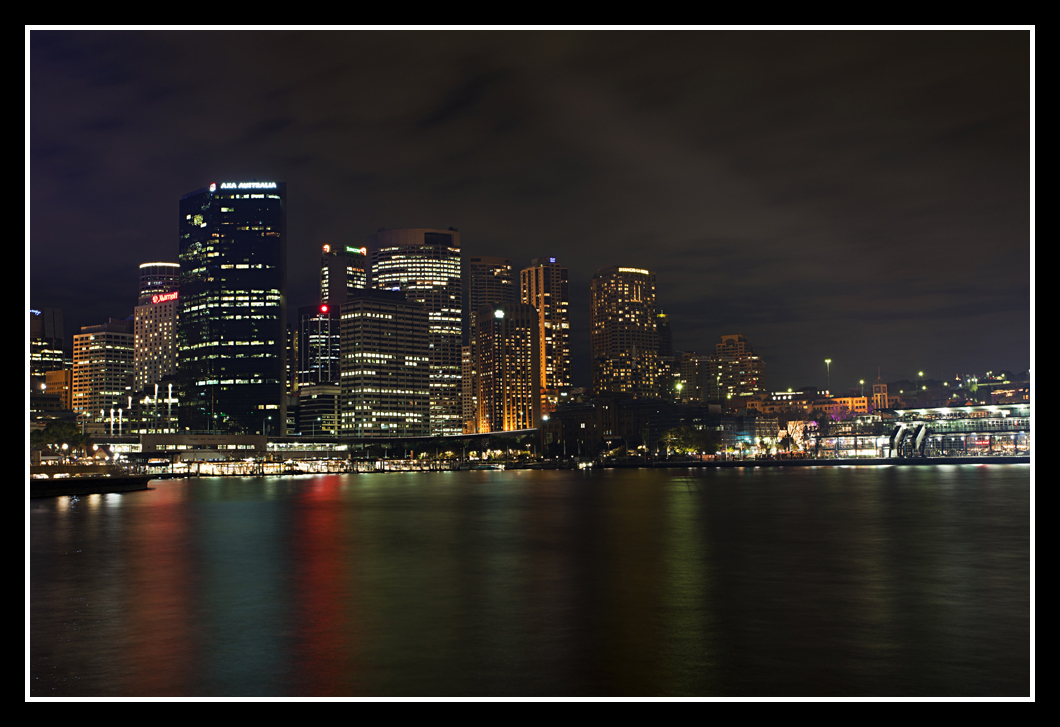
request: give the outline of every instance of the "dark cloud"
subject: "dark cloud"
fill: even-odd
[[[941,371],[1026,368],[1030,359],[1030,45],[1027,31],[748,32],[438,31],[31,31],[30,38],[29,294],[35,306],[64,306],[70,326],[131,313],[138,263],[176,257],[176,207],[179,196],[215,180],[240,178],[275,179],[289,183],[290,304],[309,303],[315,295],[317,250],[323,242],[359,241],[379,227],[459,226],[467,253],[507,255],[519,266],[540,255],[558,255],[571,269],[575,340],[587,341],[589,280],[599,267],[616,263],[656,270],[660,304],[672,317],[676,348],[708,351],[721,333],[742,332],[771,359],[771,385],[816,384],[820,359],[833,358],[833,375],[868,376],[884,358],[897,376],[928,365]],[[574,372],[587,376],[584,350]]]

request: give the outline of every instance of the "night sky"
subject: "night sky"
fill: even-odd
[[[525,268],[533,257],[554,256],[570,269],[575,385],[588,385],[589,280],[606,264],[648,268],[657,274],[657,301],[672,320],[675,349],[710,352],[722,334],[743,333],[766,361],[768,389],[824,385],[829,357],[833,391],[854,387],[881,369],[885,380],[1030,367],[1032,348],[1032,66],[1031,31],[27,31],[27,305],[64,308],[67,341],[79,327],[133,314],[139,263],[177,260],[178,201],[183,194],[221,181],[285,181],[288,186],[289,311],[317,301],[321,244],[357,244],[380,227],[459,227],[465,256],[500,255]]]

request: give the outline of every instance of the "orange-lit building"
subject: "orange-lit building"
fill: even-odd
[[[569,303],[568,270],[557,263],[554,257],[533,259],[530,267],[522,270],[520,276],[520,290],[521,302],[535,307],[538,315],[540,386],[542,397],[542,413],[546,415],[553,411],[559,403],[561,393],[569,389],[571,384],[569,325]]]
[[[57,395],[61,410],[72,410],[72,369],[62,369],[60,370],[49,371],[45,373],[45,391],[49,394]]]
[[[477,313],[476,344],[478,381],[477,420],[479,433],[537,428],[541,420],[540,372],[540,339],[538,335],[538,312],[533,306],[522,304],[483,306]]]
[[[496,305],[507,306],[517,301],[518,293],[515,285],[513,267],[509,259],[491,256],[476,256],[468,259],[468,345],[461,350],[461,407],[464,434],[478,433],[478,380],[476,334],[478,312],[483,307]]]

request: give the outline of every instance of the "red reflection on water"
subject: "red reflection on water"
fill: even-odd
[[[135,510],[134,516],[125,519],[131,531],[126,541],[130,547],[125,609],[129,628],[125,633],[129,663],[126,694],[153,696],[179,696],[191,693],[200,639],[196,626],[195,605],[198,601],[195,575],[194,550],[188,546],[191,539],[184,483],[166,483],[159,486],[146,498],[136,501],[131,495],[125,498],[123,505]]]
[[[315,477],[299,498],[296,519],[292,526],[292,545],[295,552],[293,580],[296,590],[292,661],[296,671],[293,679],[304,686],[296,693],[317,696],[350,694],[350,686],[342,677],[356,675],[359,670],[349,662],[352,654],[359,651],[351,641],[347,625],[357,619],[356,606],[347,596],[349,575],[343,568],[357,562],[355,539],[344,522],[341,489],[346,480],[340,475]]]

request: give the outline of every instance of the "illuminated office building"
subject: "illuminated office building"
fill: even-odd
[[[80,333],[73,336],[72,410],[85,413],[87,422],[109,422],[119,415],[118,410],[127,411],[134,369],[134,345],[133,322],[126,320],[110,319],[107,323],[82,327]]]
[[[764,383],[764,363],[742,334],[724,335],[709,358],[710,375],[708,393],[709,400],[735,407],[741,407],[740,400],[766,391]]]
[[[176,374],[176,349],[177,325],[179,309],[179,263],[146,263],[140,266],[140,288],[138,304],[134,310],[134,335],[135,339],[134,362],[134,390],[139,391],[149,388],[164,377]]]
[[[479,256],[468,259],[468,317],[469,329],[467,355],[462,360],[462,417],[464,434],[479,432],[478,419],[478,392],[476,330],[476,316],[482,307],[496,305],[507,305],[516,302],[516,291],[513,279],[513,268],[508,258]]]
[[[47,372],[61,370],[68,367],[63,349],[64,342],[63,314],[61,308],[30,309],[29,320],[30,373],[31,389],[39,391]]]
[[[538,318],[540,388],[542,399],[542,414],[550,414],[557,406],[561,392],[571,387],[569,324],[568,308],[569,304],[568,270],[558,265],[554,257],[533,259],[530,267],[522,270],[520,274],[520,301],[535,308]]]
[[[657,317],[654,273],[638,268],[609,266],[599,270],[592,280],[590,334],[592,388],[595,395],[626,393],[636,398],[657,397],[658,351]]]
[[[335,383],[312,383],[300,386],[298,393],[298,411],[297,431],[304,436],[330,435],[336,437],[339,433],[341,387],[337,380]]]
[[[323,245],[321,256],[320,303],[335,305],[336,311],[352,292],[365,289],[367,285],[367,248],[363,247],[332,245]]]
[[[372,261],[371,283],[374,289],[404,292],[409,302],[423,304],[429,319],[430,391],[430,435],[459,435],[463,431],[461,390],[462,300],[460,260],[461,255],[459,231],[451,227],[449,230],[421,229],[381,230],[367,239]]]
[[[408,301],[400,291],[360,291],[351,295],[341,309],[341,344],[340,429],[343,436],[372,437],[428,436],[429,432],[430,394],[430,329],[428,313],[420,302]]]
[[[678,373],[678,382],[680,386],[679,398],[682,403],[703,404],[708,402],[711,388],[711,382],[716,376],[716,369],[712,366],[708,355],[694,352],[684,352],[677,363]]]
[[[472,345],[461,346],[461,398],[463,429],[464,434],[478,433],[477,418],[477,381],[475,375],[476,369],[475,350]]]
[[[286,186],[283,182],[221,182],[188,194],[180,200],[179,243],[181,274],[178,337],[178,373],[181,429],[194,432],[213,432],[283,434],[286,423]]]
[[[479,433],[537,428],[541,420],[539,319],[537,310],[526,304],[485,306],[479,309],[475,334],[477,357],[478,389],[477,404],[478,408],[477,421]]]
[[[338,383],[340,378],[340,327],[339,306],[331,304],[323,303],[319,305],[300,307],[298,312],[297,385],[298,389],[311,384]]]

